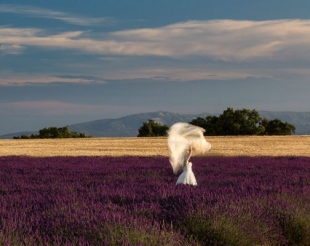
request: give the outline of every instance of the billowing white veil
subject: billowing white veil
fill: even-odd
[[[177,123],[172,125],[168,131],[168,145],[170,152],[170,158],[169,160],[171,164],[174,173],[176,174],[179,170],[183,168],[184,158],[185,153],[187,149],[191,146],[194,151],[201,154],[207,151],[211,148],[211,144],[205,140],[204,134],[202,133],[206,131],[203,128],[186,123]]]

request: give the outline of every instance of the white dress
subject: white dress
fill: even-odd
[[[192,164],[193,163],[189,162],[184,166],[183,171],[177,180],[176,185],[181,184],[185,184],[192,185],[196,186],[197,184],[197,183],[196,179],[192,170]]]

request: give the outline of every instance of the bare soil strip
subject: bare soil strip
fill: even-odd
[[[0,140],[0,156],[92,156],[169,156],[169,150],[167,144],[167,138],[164,137],[160,138],[100,138],[78,139],[43,139],[21,140]],[[310,136],[297,136],[256,136],[206,137],[207,141],[212,144],[212,149],[204,155],[209,156],[310,156]]]

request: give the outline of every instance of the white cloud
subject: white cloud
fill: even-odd
[[[24,47],[20,45],[16,44],[11,44],[13,45],[7,44],[0,44],[0,55],[1,53],[3,54],[16,55],[21,54],[24,49]]]
[[[310,20],[296,20],[248,21],[224,20],[202,21],[191,21],[174,24],[158,28],[137,29],[106,33],[99,35],[91,32],[77,31],[52,34],[43,29],[27,28],[0,27],[0,53],[9,54],[27,54],[27,46],[45,49],[72,50],[97,56],[97,61],[88,63],[80,61],[63,65],[72,70],[84,74],[90,74],[107,79],[129,79],[163,77],[173,80],[187,81],[192,80],[217,80],[240,79],[249,77],[288,78],[308,78],[310,74],[308,65],[310,58]],[[33,82],[43,83],[56,82],[91,82],[84,78],[59,78],[42,75],[17,77],[10,74],[9,80],[2,76],[0,84]],[[159,56],[160,60],[153,60],[142,56]],[[177,59],[167,60],[161,65],[162,57],[168,57]],[[108,69],[102,70],[103,62]],[[304,64],[300,68],[298,64]],[[195,60],[195,65],[191,62]]]
[[[264,21],[247,21],[225,20],[217,20],[213,21],[191,21],[183,23],[178,23],[160,28],[154,29],[146,29],[130,30],[113,33],[112,35],[124,40],[128,43],[128,40],[141,44],[129,50],[134,50],[138,54],[146,54],[174,56],[207,56],[221,60],[230,61],[251,60],[261,58],[266,58],[281,59],[294,56],[294,58],[298,58],[303,51],[309,52],[308,44],[310,40],[310,20],[286,20]]]
[[[40,8],[32,6],[25,5],[7,4],[0,4],[0,12],[5,13],[21,14],[24,15],[37,18],[55,19],[58,20],[68,23],[76,25],[86,26],[102,24],[103,23],[108,23],[112,22],[112,18],[88,18],[88,17],[72,15],[65,13],[57,11],[47,10],[49,9]]]
[[[105,81],[99,78],[96,79],[90,76],[78,76],[50,76],[41,74],[41,75],[36,74],[32,76],[22,75],[16,75],[11,73],[7,73],[0,78],[0,85],[22,85],[28,83],[34,84],[39,83],[39,84],[50,83],[58,82],[67,83],[95,83],[93,82],[102,83],[106,83]]]
[[[255,21],[217,20],[213,21],[190,21],[166,26],[159,28],[137,29],[109,33],[101,39],[96,39],[91,37],[91,33],[80,31],[60,33],[55,35],[48,35],[43,30],[37,29],[21,29],[4,27],[0,28],[0,39],[2,44],[28,46],[63,49],[73,49],[89,53],[112,55],[123,55],[142,56],[146,55],[176,57],[183,57],[193,56],[208,57],[216,60],[233,61],[240,61],[266,59],[284,60],[287,59],[304,59],[309,60],[310,56],[310,50],[309,46],[310,38],[310,20],[289,20]]]
[[[108,73],[110,72],[105,73],[105,79],[134,79],[141,78],[148,79],[159,80],[158,78],[163,81],[182,81],[205,80],[218,80],[237,79],[241,79],[249,77],[261,77],[261,75],[259,74],[252,73],[249,71],[241,69],[229,69],[225,70],[214,68],[188,68],[184,67],[176,68],[171,67],[161,68],[145,68],[141,67],[136,69],[118,70],[117,73]]]

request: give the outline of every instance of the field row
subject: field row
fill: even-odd
[[[192,158],[194,172],[199,186],[175,185],[178,176],[173,174],[169,161],[164,157],[55,157],[35,158],[10,156],[0,158],[0,245],[107,245],[111,246],[126,245],[201,246],[205,245],[230,246],[251,245],[310,245],[310,157],[224,157]]]
[[[0,156],[22,155],[31,156],[169,156],[169,152],[167,144],[167,138],[91,138],[89,139],[43,139],[21,140],[0,140]],[[310,156],[310,136],[235,136],[231,137],[205,137],[212,145],[212,150],[205,155],[209,156]]]

